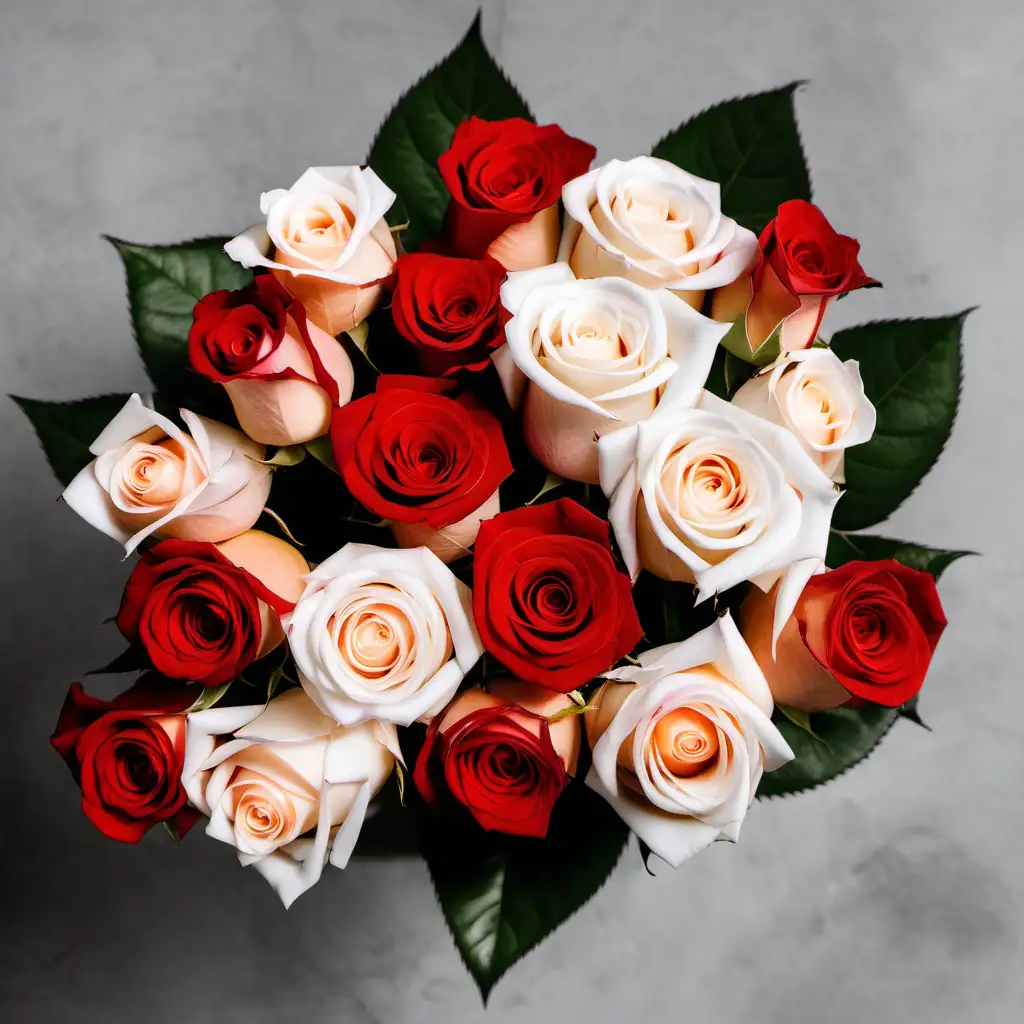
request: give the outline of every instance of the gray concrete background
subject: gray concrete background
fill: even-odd
[[[1024,698],[1021,691],[1021,446],[1024,441],[1020,357],[1024,15],[1012,0],[813,0],[682,2],[675,0],[523,0],[485,5],[485,36],[538,115],[598,144],[601,158],[642,153],[671,126],[715,100],[809,78],[796,100],[817,199],[837,226],[863,240],[863,265],[886,286],[843,301],[836,322],[953,312],[978,303],[966,329],[966,381],[959,423],[938,468],[883,532],[986,555],[954,566],[941,585],[950,622],[921,702],[933,733],[902,722],[871,761],[825,790],[753,808],[739,846],[719,845],[671,875],[649,879],[633,851],[597,898],[497,986],[486,1018],[494,1022],[650,1020],[838,1024],[1018,1020],[1023,999]],[[145,386],[131,340],[118,261],[100,232],[151,243],[239,229],[256,218],[260,190],[289,185],[308,164],[358,162],[396,96],[452,46],[473,16],[473,0],[274,2],[270,0],[3,0],[0,10],[0,362],[3,390],[57,400]],[[325,880],[286,914],[261,878],[240,868],[228,849],[197,834],[177,850],[155,834],[137,850],[102,840],[80,814],[71,780],[46,743],[67,684],[120,649],[116,632],[99,624],[116,606],[125,573],[115,546],[54,501],[58,491],[18,410],[0,401],[4,831],[0,1015],[13,1022],[336,1021],[396,1024],[485,1020],[477,994],[450,944],[422,863],[360,863]]]

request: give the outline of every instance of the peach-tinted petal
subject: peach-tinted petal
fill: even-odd
[[[510,272],[534,269],[554,262],[557,254],[561,228],[559,209],[559,204],[555,203],[535,214],[527,220],[512,225],[496,238],[488,248],[487,253]]]
[[[774,657],[771,652],[776,588],[766,595],[753,586],[741,607],[739,618],[742,635],[764,674],[775,702],[784,706],[814,712],[833,709],[849,702],[850,695],[808,650],[801,636],[796,616],[790,617],[779,634]]]
[[[482,522],[498,514],[500,510],[499,494],[497,489],[479,508],[460,521],[440,529],[435,529],[424,523],[411,524],[395,522],[391,524],[392,532],[399,546],[403,548],[427,547],[443,562],[449,563],[468,554],[476,540]]]

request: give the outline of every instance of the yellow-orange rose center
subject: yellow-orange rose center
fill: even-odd
[[[666,769],[677,777],[691,777],[700,773],[710,766],[719,753],[718,729],[705,715],[692,708],[677,708],[660,717],[653,730],[651,742]]]

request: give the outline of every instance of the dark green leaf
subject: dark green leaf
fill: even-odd
[[[150,666],[144,650],[134,645],[127,648],[104,667],[92,670],[87,674],[114,674],[139,671]]]
[[[706,389],[724,400],[729,400],[742,384],[748,380],[756,369],[754,365],[738,357],[725,347],[720,346],[716,351],[711,370],[705,385]]]
[[[919,711],[919,702],[920,694],[915,694],[898,709],[899,716],[908,719],[926,730],[930,732],[931,728],[921,717]]]
[[[831,532],[825,563],[832,569],[851,561],[876,561],[893,559],[908,567],[928,572],[938,579],[946,568],[961,557],[975,554],[974,552],[959,550],[945,550],[888,538],[859,534],[847,534]]]
[[[128,395],[113,394],[69,402],[49,402],[11,396],[31,421],[51,467],[58,480],[65,485],[93,459],[89,446],[128,400]]]
[[[222,252],[227,238],[213,237],[173,245],[143,246],[112,239],[124,265],[133,328],[141,355],[150,377],[165,399],[194,410],[230,415],[230,407],[222,388],[190,370],[188,361],[187,340],[195,303],[207,293],[221,289],[237,289],[251,282],[253,274]]]
[[[486,1000],[495,983],[508,969],[596,893],[614,867],[628,838],[628,829],[604,801],[580,782],[572,782],[557,802],[546,841],[513,837],[482,830],[465,816],[421,814],[423,849],[439,901],[459,952]]]
[[[491,57],[481,39],[479,14],[461,42],[442,62],[418,81],[398,102],[381,127],[367,162],[399,196],[387,217],[392,225],[409,224],[403,236],[404,247],[410,251],[441,231],[449,196],[437,169],[437,158],[448,148],[457,125],[473,115],[493,121],[513,117],[532,118],[527,105]]]
[[[758,798],[789,794],[816,787],[838,776],[868,756],[887,733],[899,716],[898,710],[873,705],[857,708],[841,708],[809,715],[809,725],[812,732],[794,723],[777,708],[773,720],[795,753],[795,759],[777,770],[763,775],[757,794]]]
[[[871,441],[848,449],[845,458],[846,493],[836,507],[832,523],[839,530],[855,530],[870,526],[890,516],[914,490],[938,458],[950,434],[957,411],[962,373],[961,331],[967,312],[943,318],[877,322],[839,332],[833,337],[831,347],[840,359],[858,359],[866,393],[877,409],[877,426]]]
[[[799,81],[778,89],[731,100],[705,110],[664,137],[654,148],[652,155],[665,159],[693,174],[720,183],[723,211],[754,232],[759,233],[774,216],[780,203],[790,199],[811,199],[810,183],[795,117],[793,95]]]

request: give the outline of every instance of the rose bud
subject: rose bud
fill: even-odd
[[[395,282],[391,308],[396,330],[416,348],[420,371],[426,376],[451,376],[460,371],[480,371],[490,366],[490,351],[504,342],[504,323],[507,317],[499,299],[499,290],[505,275],[504,267],[490,258],[471,260],[420,252],[400,256],[395,266]]]
[[[472,619],[470,590],[428,549],[395,550],[350,542],[309,574],[305,590],[286,622],[287,635],[302,686],[321,710],[343,725],[354,725],[373,719],[407,726],[417,720],[425,721],[445,706],[483,652]]]
[[[186,795],[180,781],[184,762],[186,717],[183,713],[195,698],[185,687],[148,675],[111,702],[88,696],[77,682],[71,686],[50,743],[65,760],[82,791],[82,807],[86,816],[107,837],[128,843],[137,843],[152,825],[165,821],[180,834],[186,833],[199,816],[186,804]]]
[[[372,721],[354,728],[343,728],[319,712],[302,690],[291,689],[262,706],[218,707],[190,714],[183,779],[190,800],[208,819],[207,834],[236,848],[241,864],[254,867],[272,885],[286,907],[318,881],[326,863],[344,869],[356,844],[370,802],[390,775],[399,749],[395,730]]]
[[[647,418],[662,401],[669,407],[693,404],[707,377],[718,342],[729,328],[710,321],[667,290],[650,291],[623,279],[577,280],[568,265],[563,263],[511,275],[501,289],[502,304],[513,314],[505,329],[507,343],[493,357],[510,405],[523,408],[523,436],[532,453],[546,468],[565,478],[590,483],[599,482],[597,437]]]
[[[750,579],[765,590],[782,579],[775,623],[776,634],[790,614],[804,583],[824,563],[832,512],[840,495],[790,433],[704,391],[698,408],[665,413],[601,439],[601,486],[610,499],[609,518],[625,564],[634,578],[642,567],[664,579],[697,583],[701,601]]]
[[[743,635],[763,670],[777,704],[813,712],[829,710],[856,699],[895,708],[918,694],[946,622],[933,577],[890,560],[877,562],[853,561],[810,579],[778,638],[773,657],[771,634],[775,595],[752,590],[742,605],[740,618]]]
[[[560,233],[559,197],[564,183],[585,172],[597,151],[592,146],[563,132],[557,125],[538,126],[518,117],[493,122],[472,117],[457,126],[449,149],[438,158],[437,167],[451,196],[445,220],[445,240],[455,254],[476,259],[489,255],[508,270],[522,270],[550,264],[555,259]]]
[[[501,680],[464,692],[443,715],[433,719],[416,762],[413,779],[421,796],[431,806],[437,806],[444,791],[466,808],[483,829],[515,835],[545,838],[555,802],[575,770],[580,744],[580,714],[558,715],[576,706],[571,698],[516,680]]]
[[[610,680],[591,699],[592,710],[585,711],[587,733],[594,759],[585,783],[608,801],[633,832],[657,855],[674,867],[719,839],[736,841],[763,772],[776,770],[795,756],[771,720],[773,704],[766,682],[728,614],[687,640],[642,653],[638,663],[606,674]]]
[[[669,288],[697,310],[701,308],[705,291],[729,284],[745,271],[756,254],[757,237],[721,212],[720,185],[695,176],[662,159],[642,156],[623,162],[616,159],[567,183],[562,194],[567,216],[557,259],[569,263],[578,278],[623,277],[646,288]]]
[[[732,404],[762,418],[786,428],[799,440],[807,453],[832,481],[843,482],[845,449],[866,442],[873,436],[877,412],[865,393],[857,360],[842,361],[828,348],[815,348],[781,354],[775,362],[739,388],[732,398]]]
[[[395,243],[384,217],[396,198],[370,167],[346,166],[309,168],[290,189],[276,189],[261,195],[261,210],[267,217],[265,225],[257,225],[228,242],[224,248],[230,257],[246,267],[266,266],[303,306],[309,319],[333,337],[361,322],[378,304],[383,283],[391,274],[396,255]]]
[[[507,511],[482,524],[474,555],[474,615],[485,649],[519,677],[551,690],[569,692],[586,683],[628,654],[644,635],[633,602],[630,578],[615,567],[609,537],[609,524],[569,499]]]
[[[149,535],[213,542],[229,539],[253,527],[264,507],[271,487],[271,467],[262,464],[267,450],[238,431],[184,409],[180,411],[188,432],[144,405],[139,395],[135,393],[89,448],[95,458],[71,482],[61,496],[87,522],[124,545],[129,554]]]
[[[331,431],[334,455],[342,477],[352,496],[370,511],[391,522],[395,538],[401,547],[428,546],[442,561],[450,562],[468,553],[483,521],[499,512],[498,487],[513,471],[499,421],[469,391],[449,398],[454,385],[450,381],[400,375],[384,375],[377,379],[376,392],[335,411]]]
[[[271,275],[261,275],[248,287],[231,292],[224,290],[209,293],[195,305],[189,337],[189,357],[193,369],[225,387],[240,425],[247,435],[262,444],[282,446],[304,443],[328,432],[332,409],[346,403],[351,397],[354,379],[351,361],[340,344],[309,320],[301,304]]]
[[[750,360],[778,330],[779,345],[783,351],[806,349],[815,341],[827,306],[834,298],[854,290],[880,284],[864,273],[858,261],[859,244],[854,238],[837,234],[818,207],[803,200],[789,200],[780,205],[777,215],[765,228],[759,239],[760,253],[752,262],[752,271],[714,294],[710,313],[715,320],[736,321],[743,317],[745,338],[740,354]]]
[[[154,667],[165,676],[216,687],[237,677],[254,659],[267,653],[284,638],[279,623],[265,630],[263,622],[291,610],[293,603],[269,590],[256,576],[234,564],[212,544],[171,539],[161,542],[143,554],[129,577],[115,621],[125,638],[143,648]],[[292,562],[296,578],[301,566]],[[242,541],[241,550],[254,542]]]

